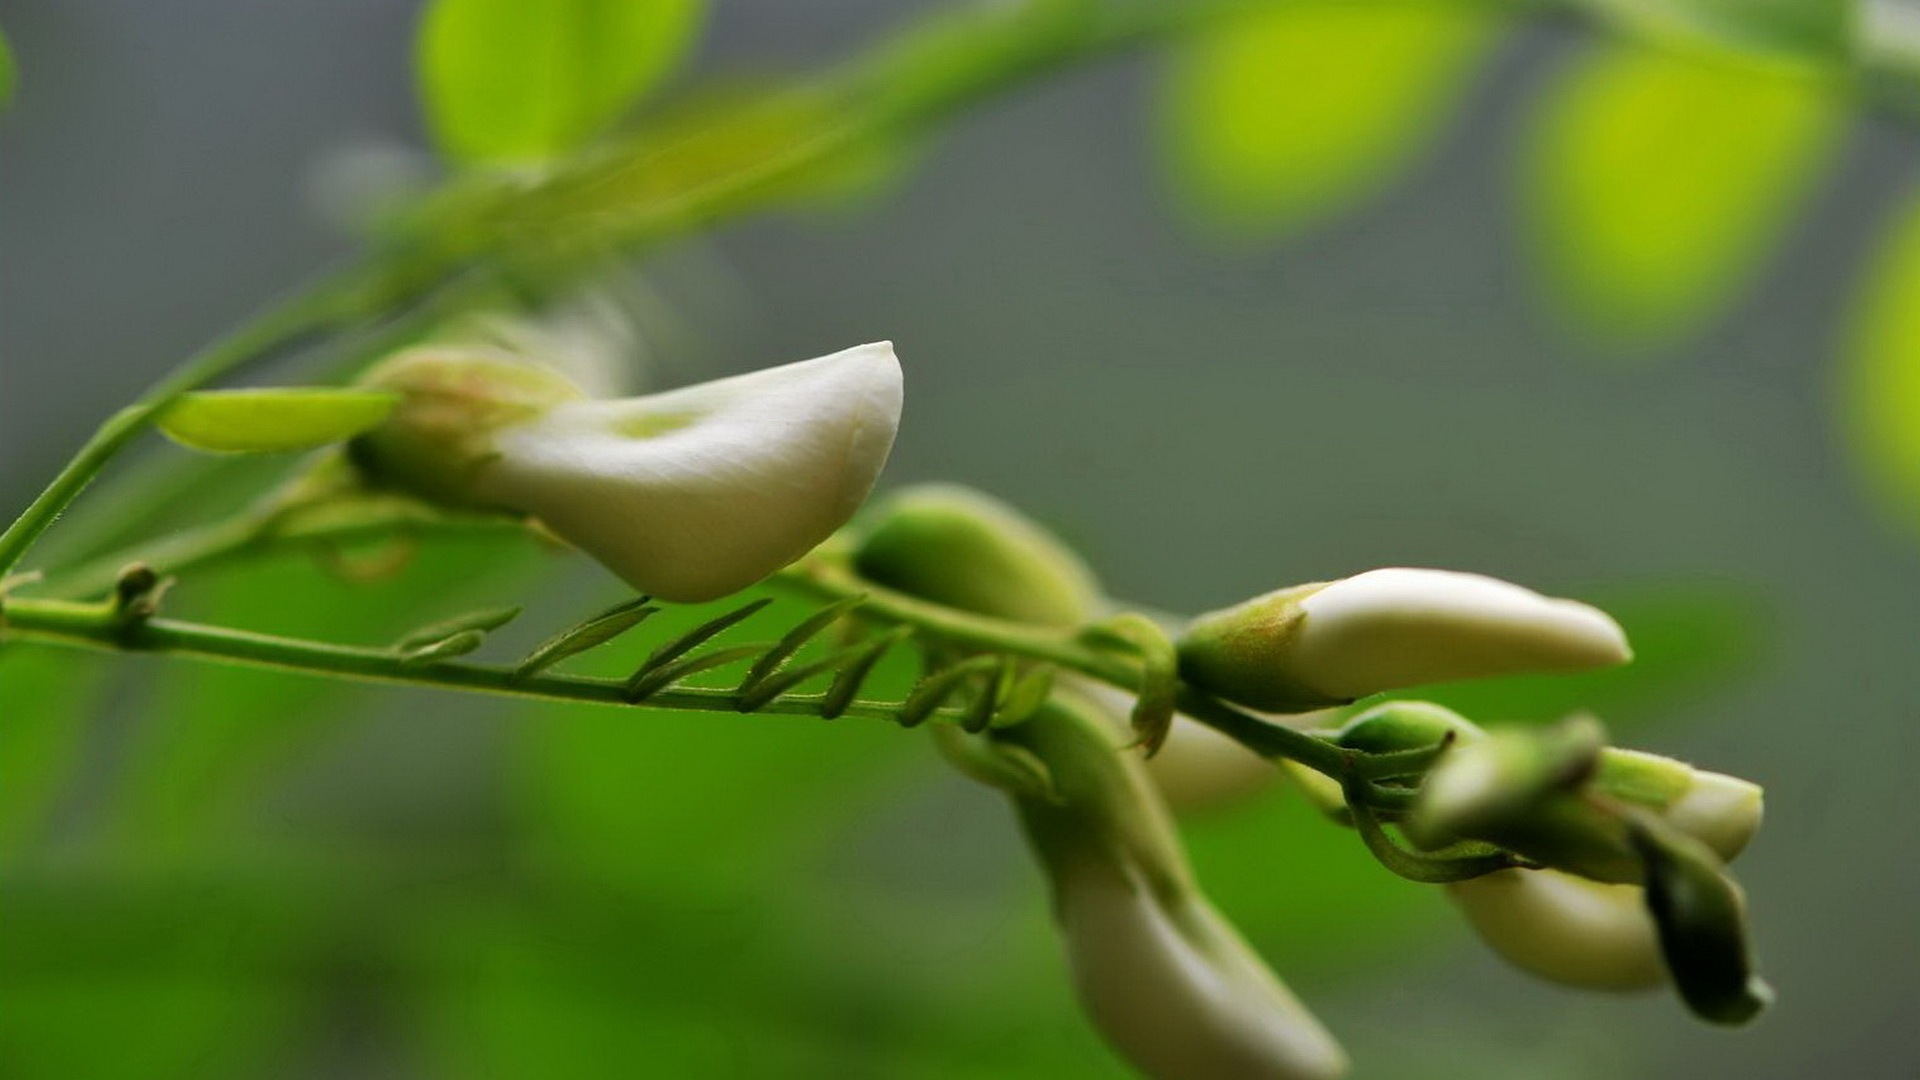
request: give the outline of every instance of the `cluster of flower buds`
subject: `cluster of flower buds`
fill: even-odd
[[[1623,630],[1600,610],[1473,574],[1390,568],[1277,591],[1190,621],[1173,637],[1142,616],[1113,615],[1096,578],[1069,546],[1002,503],[958,487],[906,489],[846,528],[831,556],[869,584],[950,608],[1055,632],[1075,648],[1132,647],[1139,694],[1069,678],[1004,727],[933,725],[938,745],[961,770],[1008,793],[1047,876],[1074,983],[1085,1009],[1113,1046],[1152,1077],[1332,1080],[1347,1069],[1344,1053],[1198,889],[1167,811],[1245,792],[1275,773],[1270,761],[1174,710],[1180,702],[1217,721],[1217,711],[1316,729],[1354,700],[1398,688],[1488,676],[1590,670],[1631,658]],[[672,602],[713,600],[759,582],[848,525],[889,454],[901,410],[901,371],[886,343],[647,397],[597,401],[558,373],[534,365],[496,345],[416,347],[381,364],[367,381],[398,398],[390,415],[351,443],[351,457],[371,480],[447,506],[519,514],[581,549],[640,591]],[[1620,990],[1671,981],[1699,1015],[1741,1023],[1764,1005],[1768,991],[1752,972],[1741,893],[1724,871],[1760,824],[1759,788],[1669,759],[1608,748],[1596,721],[1489,733],[1437,705],[1394,701],[1366,709],[1332,732],[1287,732],[1348,764],[1294,773],[1331,814],[1359,827],[1384,863],[1486,867],[1442,880],[1483,938],[1516,966],[1567,984]],[[1403,771],[1360,775],[1358,760],[1407,764]]]
[[[1771,1001],[1771,991],[1754,972],[1742,894],[1725,869],[1746,847],[1761,825],[1763,798],[1758,785],[1661,756],[1607,747],[1598,722],[1578,716],[1556,727],[1475,731],[1463,721],[1455,743],[1428,777],[1405,831],[1417,844],[1438,848],[1464,840],[1495,844],[1524,858],[1536,868],[1509,870],[1449,886],[1481,937],[1517,966],[1557,982],[1596,989],[1639,989],[1671,981],[1693,1012],[1714,1023],[1745,1024]]]

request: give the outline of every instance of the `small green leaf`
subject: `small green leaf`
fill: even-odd
[[[584,621],[562,630],[538,645],[514,671],[514,681],[525,680],[571,657],[610,642],[661,610],[650,603],[650,597],[642,596],[623,602]]]
[[[1552,283],[1571,312],[1605,337],[1641,344],[1686,331],[1714,313],[1752,275],[1833,156],[1844,116],[1830,84],[1799,71],[1753,66],[1622,45],[1606,47],[1569,72],[1536,114],[1532,143],[1523,161],[1538,243]]]
[[[306,449],[349,439],[380,424],[398,403],[399,396],[385,391],[327,388],[276,388],[193,392],[183,396],[164,409],[155,422],[173,441],[197,450],[228,453],[255,453]]]
[[[4,33],[0,31],[0,109],[4,108],[10,103],[17,85],[17,67],[11,47]]]
[[[1267,235],[1291,232],[1349,208],[1377,193],[1426,148],[1460,102],[1480,62],[1498,40],[1499,16],[1444,3],[1282,5],[1198,37],[1177,54],[1166,88],[1167,142],[1178,187],[1207,221]]]
[[[475,631],[484,635],[509,623],[521,613],[522,607],[510,606],[477,610],[415,629],[404,635],[397,641],[395,648],[402,652],[409,652],[437,644],[456,636]]]
[[[423,18],[416,55],[422,100],[437,144],[449,157],[465,161],[539,161],[574,150],[606,129],[672,70],[694,40],[706,5],[699,0],[432,0]]]
[[[1854,316],[1844,387],[1845,426],[1856,460],[1873,494],[1891,511],[1914,526],[1920,526],[1920,199],[1914,200],[1888,234]]]

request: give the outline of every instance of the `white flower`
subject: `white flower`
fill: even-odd
[[[1622,663],[1632,658],[1623,631],[1607,614],[1582,603],[1550,598],[1504,581],[1478,575],[1426,569],[1378,569],[1327,584],[1289,588],[1196,619],[1182,640],[1183,673],[1198,686],[1254,708],[1297,711],[1403,687],[1500,675],[1579,671]]]
[[[374,474],[443,501],[517,511],[530,515],[641,591],[675,603],[711,600],[745,588],[807,552],[847,521],[865,499],[891,450],[902,404],[901,370],[889,343],[877,343],[810,360],[652,395],[616,400],[590,400],[552,373],[509,372],[498,358],[417,350],[385,365],[371,380],[408,395],[387,426],[362,439],[355,452]]]
[[[1749,781],[1724,774],[1691,769],[1692,784],[1685,793],[1662,810],[1663,816],[1675,827],[1701,841],[1724,861],[1730,862],[1743,851],[1759,829],[1763,819],[1764,799],[1762,786]]]
[[[1482,940],[1513,965],[1552,982],[1589,989],[1623,991],[1656,987],[1668,978],[1654,923],[1644,904],[1644,890],[1636,885],[1600,883],[1559,871],[1514,869],[1448,885],[1448,890]]]

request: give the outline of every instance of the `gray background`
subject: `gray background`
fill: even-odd
[[[1037,509],[1082,543],[1116,592],[1166,609],[1200,609],[1276,585],[1393,563],[1456,566],[1558,588],[1619,579],[1713,577],[1757,584],[1778,616],[1768,665],[1643,741],[1767,783],[1772,820],[1743,868],[1781,1005],[1757,1028],[1734,1037],[1691,1024],[1670,1001],[1598,1001],[1521,981],[1463,943],[1412,969],[1339,987],[1323,1010],[1353,1041],[1407,1030],[1474,1032],[1525,1052],[1631,1045],[1651,1076],[1920,1077],[1920,861],[1912,858],[1920,732],[1913,653],[1920,636],[1920,543],[1877,519],[1857,490],[1834,423],[1835,341],[1864,250],[1916,177],[1915,135],[1867,120],[1753,293],[1697,342],[1630,362],[1583,346],[1544,314],[1516,232],[1510,146],[1531,92],[1580,35],[1555,27],[1528,31],[1486,75],[1464,122],[1409,179],[1365,211],[1278,248],[1213,251],[1183,230],[1156,178],[1148,123],[1152,64],[1133,60],[1077,73],[967,117],[896,198],[857,216],[751,222],[718,238],[732,294],[687,313],[702,358],[723,370],[797,359],[876,337],[893,338],[909,370],[909,411],[890,478],[965,480]],[[326,152],[365,140],[418,140],[406,60],[414,5],[393,0],[257,4],[246,0],[5,0],[0,14],[26,69],[21,99],[0,121],[0,506],[18,507],[92,424],[194,346],[349,247],[312,209],[311,176]],[[909,5],[723,0],[708,49],[719,61],[800,63],[837,54],[879,31]]]

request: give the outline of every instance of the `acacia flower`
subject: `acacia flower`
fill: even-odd
[[[369,375],[373,385],[400,391],[404,399],[387,423],[355,442],[355,457],[373,476],[445,504],[526,513],[641,591],[675,603],[708,601],[743,589],[804,554],[848,520],[869,492],[892,447],[902,403],[901,370],[889,343],[876,343],[809,360],[641,397],[594,401],[559,374],[497,352],[422,347],[399,355]]]
[[[1513,584],[1480,575],[1425,569],[1391,568],[1371,571],[1341,580],[1283,589],[1195,619],[1181,639],[1182,674],[1195,685],[1241,705],[1275,711],[1303,711],[1398,688],[1499,675],[1580,671],[1622,663],[1632,658],[1622,629],[1602,611],[1581,603],[1547,597]]]

